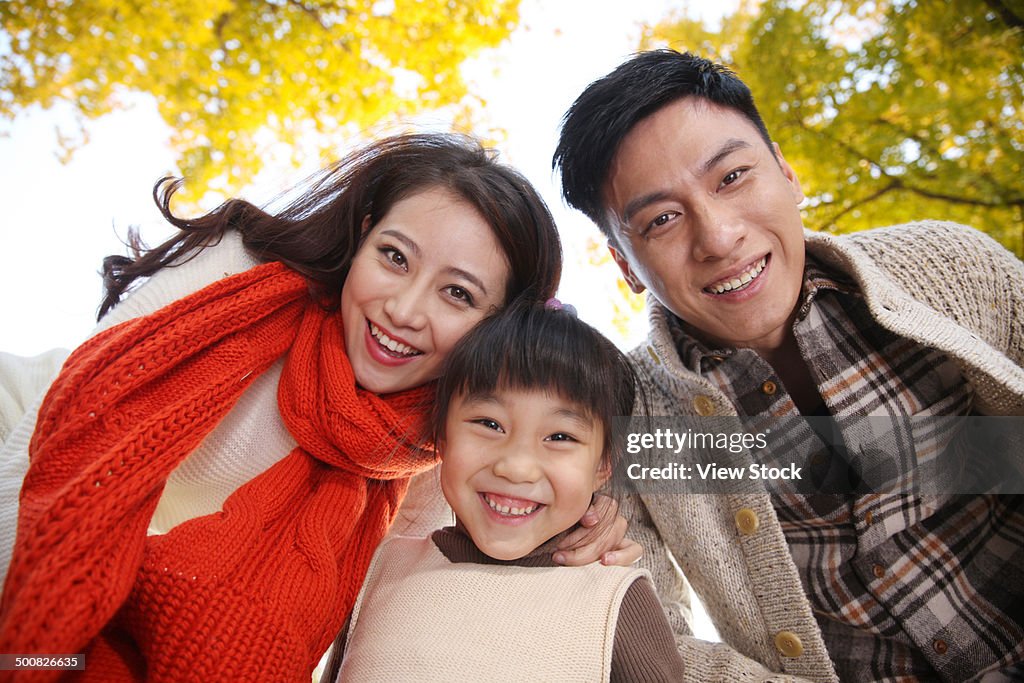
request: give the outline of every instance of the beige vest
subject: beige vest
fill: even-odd
[[[339,680],[359,683],[409,681],[425,682],[576,681],[590,683],[609,680],[616,625],[620,603],[630,585],[648,572],[639,569],[593,565],[582,567],[528,567],[449,562],[429,538],[393,538],[388,540],[377,550],[353,613]]]

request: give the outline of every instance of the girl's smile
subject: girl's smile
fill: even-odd
[[[497,523],[518,524],[544,507],[541,503],[529,500],[505,496],[493,493],[486,492],[479,495],[481,499],[494,518]]]
[[[508,560],[525,556],[554,536],[576,524],[586,511],[594,493],[607,476],[601,466],[604,444],[604,429],[599,420],[573,402],[543,390],[500,389],[483,396],[457,396],[450,402],[442,447],[441,486],[460,523],[480,550],[495,559]]]

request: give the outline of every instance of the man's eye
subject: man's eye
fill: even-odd
[[[669,222],[679,214],[676,212],[666,212],[659,215],[648,224],[647,231],[663,226]]]
[[[732,184],[735,182],[745,173],[746,169],[737,169],[732,171],[725,176],[722,181],[722,186],[727,186]]]

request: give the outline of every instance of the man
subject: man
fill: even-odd
[[[662,50],[639,54],[587,88],[567,112],[553,164],[561,170],[563,197],[598,224],[624,277],[634,292],[649,291],[650,341],[632,353],[646,380],[653,415],[830,416],[838,421],[857,416],[890,416],[893,422],[921,415],[1024,415],[1024,264],[978,231],[942,222],[923,222],[840,237],[804,232],[798,207],[803,197],[798,179],[765,128],[747,87],[729,70],[692,55]],[[1019,496],[854,496],[688,495],[641,493],[635,501],[630,534],[640,540],[672,618],[684,613],[685,597],[661,547],[667,547],[705,604],[725,644],[714,645],[679,637],[692,680],[937,680],[1005,680],[1024,675],[1024,507]]]

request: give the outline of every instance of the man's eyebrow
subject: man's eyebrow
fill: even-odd
[[[740,139],[733,138],[726,141],[715,154],[702,164],[700,172],[701,176],[708,174],[715,166],[725,158],[737,150],[751,148],[750,142]]]
[[[705,176],[719,163],[731,154],[741,149],[746,149],[751,147],[750,143],[744,140],[736,138],[731,138],[724,143],[712,156],[701,165],[698,175]],[[630,200],[624,208],[620,219],[623,225],[629,225],[631,220],[637,212],[649,205],[668,198],[668,193],[663,191],[656,191]]]
[[[422,253],[418,244],[402,232],[394,229],[383,229],[380,234],[392,237],[403,244],[410,252],[417,257],[422,257]],[[481,290],[485,297],[488,293],[486,287],[480,279],[469,272],[459,268],[453,267],[447,267],[446,272],[461,278],[469,282]]]
[[[668,198],[668,192],[659,191],[631,199],[624,208],[620,218],[622,225],[628,226],[634,215],[649,205]]]

